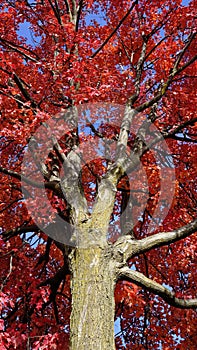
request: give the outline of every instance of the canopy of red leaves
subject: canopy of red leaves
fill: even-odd
[[[196,87],[195,83],[196,65],[194,57],[196,52],[195,40],[192,36],[195,31],[195,1],[139,1],[118,28],[116,28],[132,4],[123,0],[30,1],[0,0],[0,67],[1,139],[1,166],[20,174],[24,151],[29,139],[44,121],[73,105],[101,102],[124,104],[137,92],[137,97],[133,99],[134,107],[138,108],[158,94],[160,90],[164,92],[157,105],[155,125],[159,130],[170,133],[181,125],[186,125],[166,140],[171,152],[176,173],[175,193],[172,205],[164,221],[156,225],[154,232],[173,230],[191,221],[196,215],[197,123],[195,117],[196,103]],[[0,239],[1,263],[0,349],[59,349],[68,349],[70,304],[70,279],[66,274],[64,248],[33,227],[34,223],[25,206],[20,187],[20,180],[1,171],[0,224],[2,235]],[[115,289],[116,311],[116,324],[115,328],[117,349],[195,349],[197,344],[196,331],[196,315],[194,310],[180,310],[172,307],[147,291],[127,282],[119,282]],[[132,268],[173,289],[178,297],[196,297],[196,245],[195,234],[170,246],[159,248],[130,260]],[[137,175],[131,173],[132,193],[135,198],[136,205],[133,209],[133,215],[138,219],[134,229],[135,236],[140,239],[149,234],[148,226],[158,201],[160,187],[159,170],[151,151],[142,156],[142,168]],[[95,195],[97,179],[106,172],[106,159],[92,149],[95,160],[83,166],[82,181],[86,197],[91,207]],[[108,140],[115,140],[120,130],[107,123],[100,123],[96,134],[83,116],[81,122],[85,129],[81,131],[80,142],[91,142],[91,138],[96,139],[99,147],[99,133]],[[119,184],[112,220],[110,236],[114,242],[120,231],[119,219],[123,192],[128,190],[127,178],[123,178]],[[47,189],[49,199],[55,210],[66,215],[67,208],[63,200]],[[145,37],[147,42],[146,53],[139,79],[139,92],[137,85],[137,69]],[[178,58],[179,67],[186,67],[176,75],[166,91],[166,84]],[[61,140],[63,149],[67,152],[72,133]],[[18,234],[13,229],[32,225],[32,231]],[[146,200],[146,210],[141,213],[140,206]],[[130,133],[128,149],[133,145],[133,137]],[[51,160],[45,159],[49,169]],[[152,112],[149,107],[144,113]],[[107,40],[116,27],[114,34]]]

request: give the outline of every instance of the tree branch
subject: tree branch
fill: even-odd
[[[13,265],[12,266],[13,258],[13,254],[12,256],[11,254],[10,259],[9,271],[6,277],[3,281],[1,285],[0,292],[2,292],[4,287],[12,272],[12,269]]]
[[[107,37],[100,47],[92,54],[90,58],[94,58],[103,48],[108,42],[117,31],[122,24],[134,8],[136,4],[137,5],[138,4],[138,0],[136,1],[135,1],[125,15],[118,24],[108,37]]]
[[[49,182],[43,183],[41,182],[37,182],[31,179],[26,177],[23,175],[16,172],[12,170],[9,170],[1,166],[0,167],[0,172],[1,172],[7,175],[15,178],[21,181],[23,181],[37,188],[42,188],[44,184],[45,188],[55,190],[53,191],[59,192],[60,190],[60,185],[55,182]]]
[[[8,97],[9,98],[13,99],[14,100],[18,103],[18,105],[22,106],[23,108],[30,109],[31,107],[26,104],[26,103],[22,101],[22,99],[17,98],[16,95],[14,96],[10,94],[6,93],[2,90],[0,90],[0,94],[1,94]]]
[[[131,270],[127,267],[124,267],[120,269],[118,277],[120,279],[128,280],[134,283],[143,288],[147,289],[151,292],[157,295],[158,295],[169,304],[175,307],[183,309],[192,308],[196,308],[197,306],[197,298],[193,299],[183,299],[177,298],[175,297],[175,293],[170,291],[169,289],[156,282],[145,276],[141,273],[137,271]]]
[[[7,47],[12,49],[16,52],[17,52],[22,55],[26,58],[34,62],[38,63],[39,61],[39,57],[31,50],[20,46],[16,44],[10,42],[0,37],[0,42],[2,42],[2,45],[7,46]],[[35,55],[36,57],[36,59],[32,57],[26,53],[21,50],[25,50]]]
[[[77,8],[77,12],[76,27],[76,33],[78,31],[79,27],[80,16],[82,11],[83,5],[83,0],[80,0]]]
[[[136,112],[128,103],[125,108],[124,116],[122,121],[119,135],[117,144],[116,153],[116,162],[122,164],[125,159],[127,146],[130,129],[131,124],[133,120],[137,113]]]
[[[132,106],[134,103],[138,99],[140,92],[140,84],[143,68],[143,67],[145,60],[146,51],[148,40],[148,36],[145,36],[144,34],[142,35],[143,41],[142,47],[141,49],[141,53],[139,59],[137,63],[136,71],[135,86],[135,91],[133,95],[129,98],[129,102]]]
[[[197,218],[195,220],[188,224],[182,227],[170,232],[161,232],[145,238],[141,240],[137,240],[131,239],[131,236],[122,236],[118,239],[114,245],[114,253],[118,256],[122,255],[124,262],[135,256],[139,254],[147,252],[151,249],[161,247],[178,241],[189,236],[197,231]]]
[[[17,85],[19,89],[22,93],[26,100],[31,102],[32,107],[35,108],[37,107],[37,104],[36,103],[30,95],[28,91],[26,90],[22,81],[15,72],[14,75],[13,79]]]
[[[196,35],[196,33],[191,33],[188,37],[186,44],[182,50],[180,52],[175,63],[173,70],[176,72],[178,70],[179,62],[180,64],[182,57],[183,59],[184,54],[188,48],[195,37]]]
[[[64,174],[63,178],[61,182],[61,187],[65,195],[67,201],[71,209],[72,217],[73,222],[76,224],[80,222],[86,221],[89,216],[88,213],[88,205],[79,180],[79,176],[81,171],[81,159],[80,155],[76,152],[77,148],[78,136],[77,130],[78,126],[78,114],[77,110],[74,106],[71,112],[64,114],[63,112],[63,118],[67,115],[69,116],[70,120],[67,117],[67,122],[71,123],[72,128],[74,132],[72,132],[75,143],[72,147],[68,155],[66,156],[63,151],[55,136],[52,137],[53,146],[61,160],[63,161]]]
[[[153,248],[161,247],[167,244],[170,244],[180,240],[188,236],[197,231],[197,219],[195,219],[195,220],[188,224],[173,231],[169,232],[162,232],[145,238],[139,241],[140,243],[140,249],[139,253],[145,252]]]
[[[65,6],[66,4],[66,8],[67,14],[69,14],[70,16],[71,12],[70,5],[68,1],[66,0],[64,0]],[[71,16],[70,17],[71,19]]]
[[[22,200],[24,198],[20,197],[18,198],[17,198],[11,201],[10,203],[0,210],[0,214],[1,213],[6,210],[8,209],[14,204]]]
[[[62,24],[61,19],[60,13],[59,12],[59,8],[57,3],[55,0],[55,4],[54,6],[51,0],[48,0],[49,3],[52,9],[57,20],[60,25]]]
[[[37,288],[48,285],[52,286],[51,287],[51,293],[49,302],[50,304],[51,300],[55,299],[56,294],[59,287],[63,279],[64,280],[67,274],[68,276],[70,273],[69,267],[68,266],[64,264],[55,274],[53,277],[49,278],[43,282],[40,283]]]
[[[182,66],[180,68],[176,67],[176,61],[174,67],[172,68],[172,72],[169,76],[166,82],[163,83],[160,90],[157,95],[150,100],[141,104],[140,106],[136,107],[136,111],[141,112],[150,107],[155,103],[159,101],[166,93],[169,87],[173,82],[174,81],[173,78],[179,74],[189,66],[197,60],[197,55],[195,55],[187,62]]]
[[[38,232],[40,230],[36,225],[33,225],[29,226],[19,227],[12,230],[8,231],[2,233],[3,238],[5,238],[7,240],[12,237],[16,236],[16,235],[25,233],[30,232]]]
[[[162,137],[167,138],[169,138],[175,135],[177,134],[175,133],[178,133],[184,128],[188,126],[194,125],[197,121],[197,117],[191,120],[188,120],[184,122],[175,128],[170,131],[164,131],[160,133],[162,133]]]
[[[183,136],[183,137],[174,135],[170,137],[173,139],[179,141],[190,143],[197,143],[197,140],[190,138],[189,138],[185,136]]]

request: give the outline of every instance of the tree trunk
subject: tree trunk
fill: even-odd
[[[71,285],[72,299],[72,307],[70,327],[71,327],[70,344],[70,350],[115,350],[114,335],[114,296],[115,274],[115,269],[113,265],[113,259],[111,259],[110,248],[95,247],[81,248],[75,249],[75,253],[71,259],[72,277]]]

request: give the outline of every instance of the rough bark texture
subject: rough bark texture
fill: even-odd
[[[72,278],[71,288],[72,294],[72,309],[70,326],[71,328],[70,340],[71,338],[70,350],[89,350],[93,349],[102,350],[111,350],[115,349],[114,336],[114,295],[115,273],[115,269],[112,263],[111,255],[108,248],[104,249],[100,247],[92,247],[88,248],[78,248],[71,258]]]

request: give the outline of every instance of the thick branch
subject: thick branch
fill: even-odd
[[[170,131],[166,131],[162,132],[162,137],[167,138],[169,138],[176,135],[178,133],[185,128],[185,127],[194,125],[197,121],[197,116],[196,118],[189,120],[186,121],[181,124],[175,128],[174,128]]]
[[[127,104],[125,108],[124,116],[122,122],[120,131],[117,144],[116,155],[116,162],[122,165],[123,161],[125,160],[127,145],[130,129],[131,124],[133,119],[136,115],[137,114],[136,111]]]
[[[14,73],[14,77],[13,79],[17,85],[20,90],[27,101],[31,101],[32,107],[35,108],[37,107],[37,104],[36,103],[30,95],[28,91],[26,90],[22,81],[17,75],[18,74]]]
[[[148,237],[141,240],[140,243],[140,253],[145,252],[153,248],[164,246],[164,245],[173,243],[188,236],[197,231],[197,219],[195,219],[195,220],[188,224],[173,231],[169,232],[162,232]]]
[[[99,228],[97,229],[98,233],[96,234],[100,241],[106,242],[106,236],[109,222],[111,214],[113,211],[114,203],[117,187],[117,183],[119,179],[123,174],[122,168],[119,164],[114,164],[110,166],[105,176],[101,180],[98,186],[98,191],[95,203],[92,210],[91,221],[91,226],[95,232],[95,227]]]
[[[19,234],[27,233],[28,232],[38,232],[39,230],[39,229],[36,225],[33,225],[29,226],[19,227],[9,231],[3,232],[2,235],[5,239],[8,239],[15,236]]]
[[[180,137],[182,136],[178,136],[174,135],[170,137],[173,139],[179,141],[190,143],[197,143],[197,140],[190,138],[186,136]]]
[[[51,246],[53,241],[52,238],[48,237],[47,239],[47,243],[45,249],[45,251],[43,255],[40,255],[40,256],[36,265],[36,266],[40,265],[44,262],[45,267],[49,260]]]
[[[66,4],[66,8],[67,14],[69,14],[70,15],[70,19],[71,19],[71,11],[69,2],[66,0],[64,0],[65,6]]]
[[[58,1],[55,1],[55,5],[54,6],[51,0],[48,0],[49,3],[54,13],[55,17],[56,17],[58,22],[60,25],[62,24],[61,19],[59,8],[57,2]]]
[[[145,238],[141,240],[134,240],[129,236],[122,236],[118,239],[114,245],[114,252],[123,255],[124,261],[126,261],[136,255],[147,252],[151,249],[161,247],[178,241],[182,239],[187,237],[193,233],[197,231],[197,218],[195,220],[188,224],[176,230],[169,232],[161,232]]]
[[[147,44],[148,40],[148,36],[147,38],[144,34],[142,36],[143,40],[142,49],[141,47],[141,52],[137,65],[136,70],[135,87],[135,92],[129,99],[130,104],[133,105],[136,100],[138,99],[140,92],[140,84],[143,68],[144,63],[145,59]]]
[[[75,143],[67,156],[64,153],[58,141],[55,136],[52,136],[53,145],[59,157],[63,162],[64,176],[61,182],[61,187],[64,193],[66,199],[71,209],[73,223],[78,224],[81,222],[86,221],[88,216],[88,208],[86,198],[85,198],[79,178],[81,170],[81,161],[80,154],[77,153],[77,148],[78,136],[77,132],[78,122],[78,114],[77,110],[74,106],[72,109],[73,110],[63,115],[64,119],[66,116],[70,118],[70,121],[67,117],[67,122],[71,123],[72,128],[74,132],[72,132]],[[57,166],[57,174],[59,170]]]
[[[175,297],[175,293],[170,291],[169,289],[154,281],[148,278],[141,273],[133,270],[131,270],[127,267],[124,267],[120,269],[119,274],[119,279],[125,279],[131,281],[131,282],[136,284],[141,287],[147,289],[151,292],[157,295],[158,295],[169,304],[175,307],[181,308],[183,309],[192,308],[196,308],[197,306],[197,298],[193,299],[183,299],[177,298]]]
[[[59,287],[63,279],[64,280],[66,276],[66,275],[70,274],[70,271],[68,266],[67,265],[63,265],[56,273],[53,277],[49,278],[43,282],[41,282],[38,286],[38,288],[43,286],[50,285],[51,287],[51,291],[50,302],[52,297],[52,299],[55,299],[56,294]]]
[[[80,18],[81,13],[83,5],[83,0],[80,0],[77,8],[77,12],[76,27],[76,33],[78,31]]]

